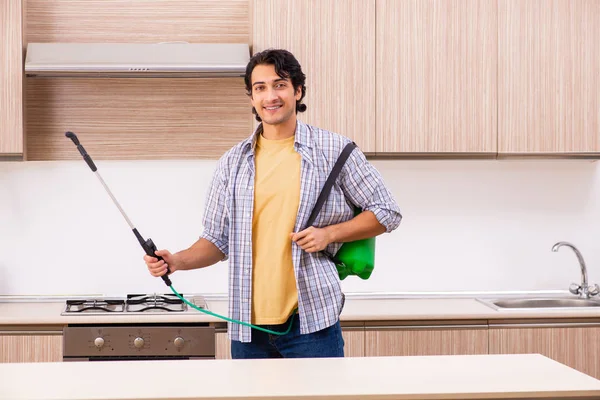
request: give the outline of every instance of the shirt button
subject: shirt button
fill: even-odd
[[[246,274],[247,274],[251,271],[247,268],[244,270]]]

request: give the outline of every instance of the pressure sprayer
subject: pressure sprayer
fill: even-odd
[[[117,207],[136,237],[146,254],[159,260],[163,260],[163,258],[155,254],[157,249],[151,238],[145,240],[132,223],[98,172],[97,168],[92,159],[88,154],[74,133],[69,131],[65,133],[66,137],[72,140],[83,157],[84,160],[100,181],[104,188],[111,198],[114,203]],[[291,320],[287,330],[284,332],[273,331],[265,328],[241,321],[233,319],[220,315],[199,307],[190,302],[175,290],[169,277],[170,270],[167,267],[167,272],[161,277],[165,283],[178,298],[194,309],[209,315],[231,322],[247,326],[265,332],[276,335],[284,335],[290,332],[292,327],[293,317]]]

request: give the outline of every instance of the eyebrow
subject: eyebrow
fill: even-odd
[[[282,78],[277,79],[273,80],[273,84],[274,83],[282,81],[286,81],[286,79]],[[265,82],[263,81],[258,81],[254,83],[253,82],[252,86],[259,84],[265,84]]]

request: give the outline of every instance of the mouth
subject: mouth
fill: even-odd
[[[282,106],[283,105],[276,105],[272,106],[264,107],[262,108],[268,112],[273,113],[278,111]]]

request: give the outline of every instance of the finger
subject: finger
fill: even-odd
[[[305,249],[305,251],[314,246],[314,243],[312,242],[308,243],[307,243],[302,246],[300,246],[304,251]]]
[[[148,264],[148,268],[151,270],[157,270],[163,267],[164,264],[166,264],[165,261],[162,260],[157,262]]]
[[[315,245],[311,245],[310,247],[309,245],[305,251],[309,253],[313,253],[317,251],[318,251],[318,249]]]
[[[168,257],[172,254],[167,250],[161,249],[163,250],[159,250],[155,251],[155,255],[164,258]]]
[[[299,246],[303,247],[312,242],[314,242],[314,238],[312,236],[308,236],[296,242]]]
[[[297,241],[303,238],[310,232],[307,230],[311,228],[309,228],[304,230],[303,230],[292,235],[292,240],[296,242]]]
[[[164,265],[156,269],[150,271],[152,275],[157,277],[160,276],[164,275],[167,271],[167,264]]]
[[[145,254],[143,258],[146,263],[155,263],[159,260],[156,258]]]

